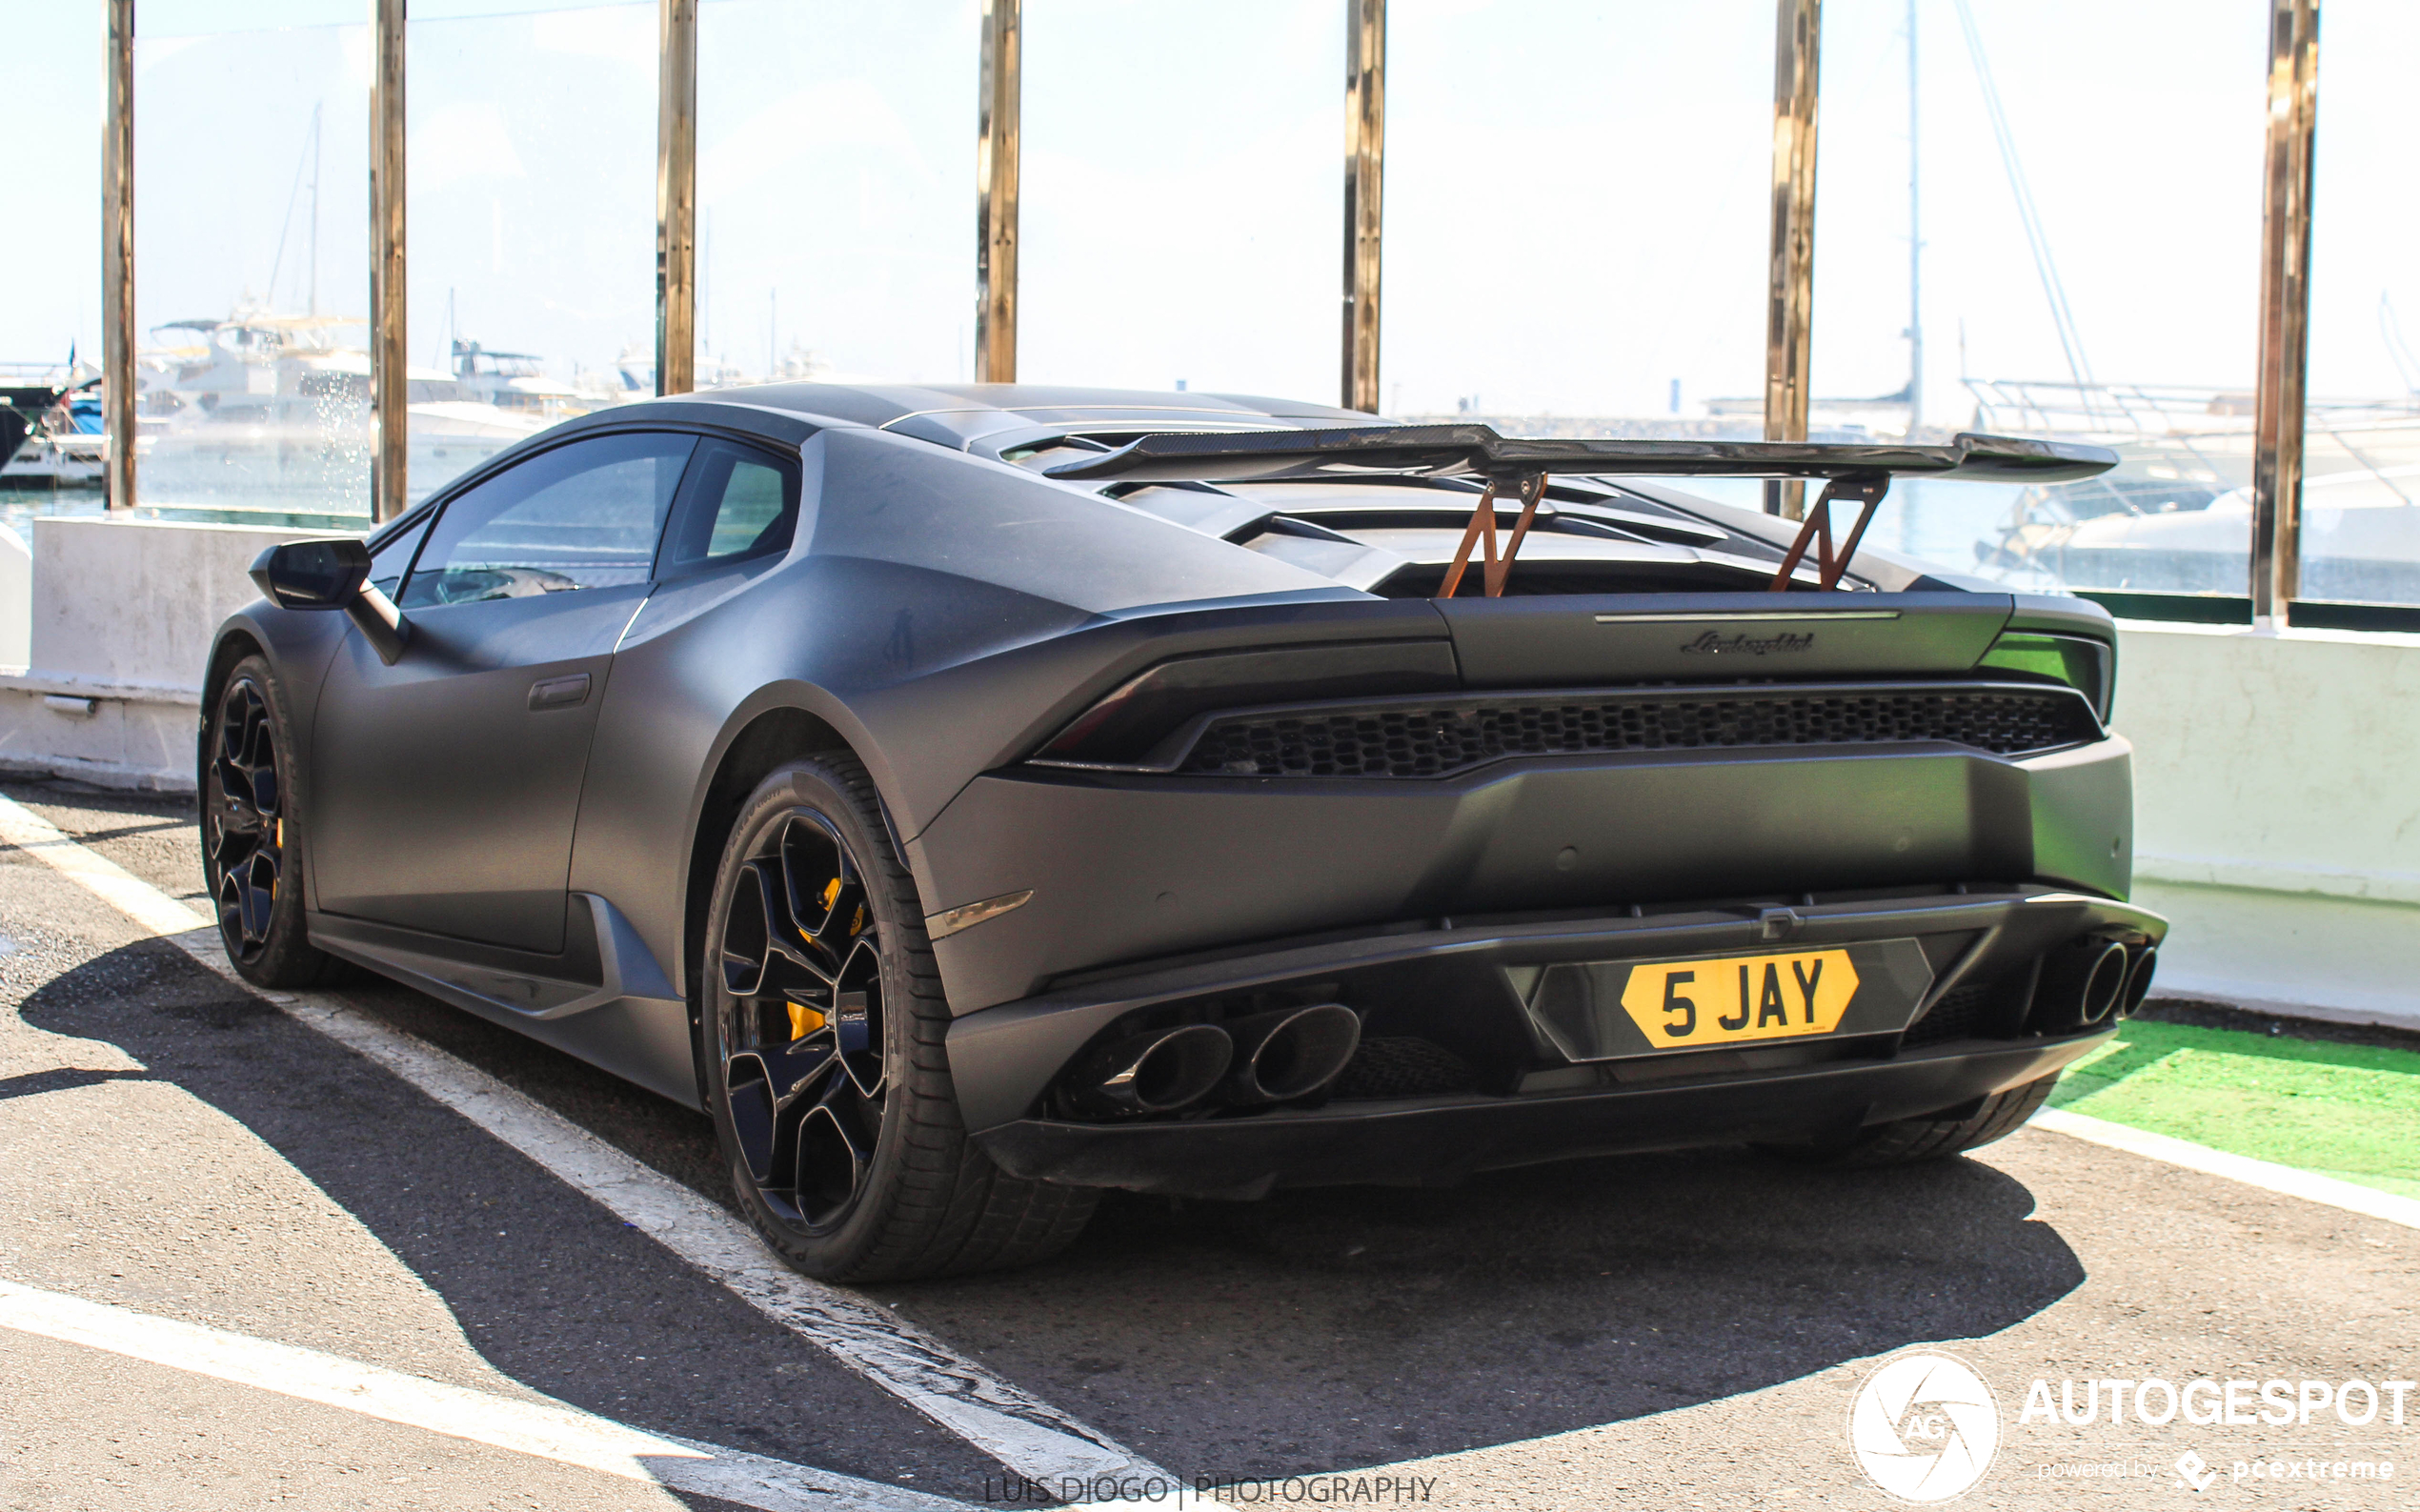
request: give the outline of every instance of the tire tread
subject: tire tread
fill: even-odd
[[[1846,1148],[1813,1152],[1816,1162],[1842,1168],[1873,1168],[1913,1164],[1948,1158],[1989,1144],[2014,1132],[2039,1110],[2059,1079],[2055,1074],[1986,1097],[1973,1114],[1958,1119],[1915,1118],[1886,1123],[1865,1131]]]

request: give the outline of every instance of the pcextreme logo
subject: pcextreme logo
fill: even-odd
[[[1849,1445],[1867,1480],[1889,1497],[1914,1503],[1939,1502],[1956,1498],[1974,1486],[1989,1468],[1999,1444],[2000,1421],[1995,1397],[1980,1376],[1962,1361],[1941,1352],[1920,1351],[1899,1355],[1883,1362],[1866,1376],[1852,1400],[1847,1428]]]

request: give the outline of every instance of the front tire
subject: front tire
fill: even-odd
[[[837,753],[794,762],[769,775],[742,807],[718,867],[699,978],[701,1061],[706,1096],[743,1210],[769,1246],[798,1270],[820,1279],[858,1282],[931,1277],[1039,1261],[1063,1249],[1080,1231],[1098,1200],[1096,1191],[1018,1179],[1001,1172],[968,1139],[957,1107],[943,1042],[951,1018],[925,932],[921,900],[891,840],[869,776],[855,757]]]
[[[203,743],[198,779],[205,876],[228,958],[244,979],[265,988],[291,989],[329,984],[345,975],[344,963],[309,944],[304,915],[303,854],[295,793],[296,761],[284,691],[266,659],[254,654],[236,663],[218,691]]]

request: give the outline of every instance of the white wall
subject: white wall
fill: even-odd
[[[2160,991],[2420,1026],[2420,635],[2128,623],[2122,624],[2115,725],[2136,744],[2136,900],[2171,917],[2176,927],[2161,958]]]
[[[31,612],[31,554],[26,540],[13,529],[0,525],[0,669],[21,668],[29,663]]]
[[[13,573],[7,540],[0,540],[0,770],[71,776],[109,786],[192,792],[200,687],[212,636],[223,618],[257,595],[245,571],[262,548],[281,541],[328,535],[325,531],[88,517],[35,518],[29,574]],[[20,668],[6,656],[12,625],[26,626]]]

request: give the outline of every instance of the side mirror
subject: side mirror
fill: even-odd
[[[357,538],[291,542],[268,548],[253,561],[249,574],[265,596],[282,608],[292,610],[340,610],[367,582],[373,559],[365,543]]]
[[[354,538],[291,542],[268,548],[252,563],[248,573],[266,597],[282,609],[296,611],[338,610],[347,614],[386,665],[395,664],[408,641],[410,627],[395,605],[369,578],[373,559],[365,542]]]

